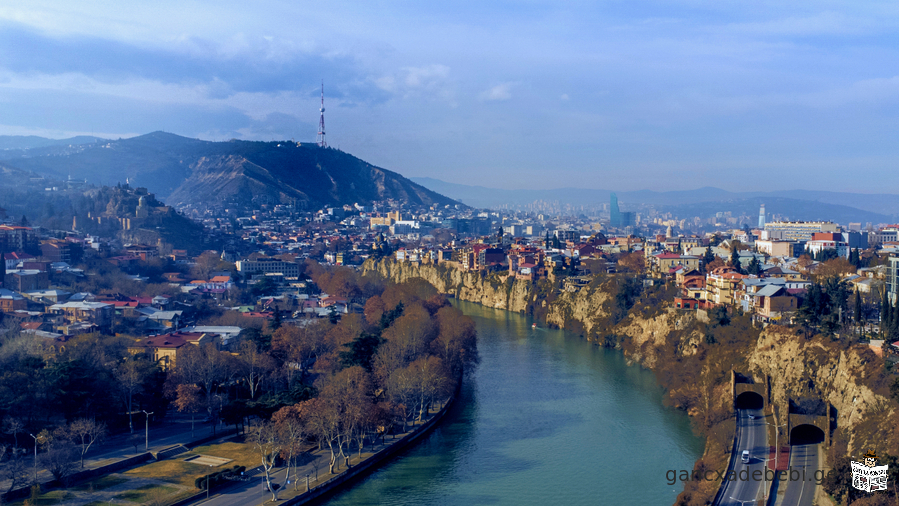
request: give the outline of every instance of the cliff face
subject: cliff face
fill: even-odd
[[[530,282],[499,276],[485,277],[476,272],[444,267],[444,265],[418,264],[407,262],[394,262],[390,260],[383,260],[376,263],[366,262],[362,269],[366,272],[375,272],[382,277],[399,283],[417,277],[426,280],[442,293],[453,294],[457,299],[479,303],[488,307],[518,312],[526,312],[531,294]]]
[[[873,445],[892,453],[896,452],[893,435],[895,423],[895,405],[886,395],[880,371],[879,360],[869,348],[862,346],[841,349],[820,336],[809,341],[786,328],[770,326],[763,332],[749,358],[750,372],[758,378],[770,377],[772,403],[785,411],[789,399],[815,398],[830,403],[836,411],[836,424],[848,439],[848,453],[854,454]]]
[[[770,403],[781,415],[788,412],[790,400],[822,400],[834,408],[837,428],[847,437],[848,452],[852,454],[874,445],[894,454],[899,448],[894,442],[896,406],[887,395],[878,359],[870,349],[862,345],[847,347],[818,335],[809,341],[790,328],[770,326],[759,333],[754,345],[738,352],[733,359],[733,368],[752,377],[758,383],[770,383]],[[707,363],[707,357],[695,357],[702,351],[705,334],[696,324],[693,313],[669,313],[650,318],[643,318],[633,315],[614,328],[615,332],[628,338],[621,347],[626,357],[646,367],[658,371],[666,366],[659,361],[672,359],[667,353],[673,353],[677,360],[683,361],[688,358],[700,358]],[[708,395],[705,384],[721,384],[727,379],[713,365],[705,364],[699,372],[698,382],[681,386],[677,392],[668,392],[671,399],[686,398],[700,399]],[[701,406],[688,405],[683,407],[693,414],[701,412]],[[729,398],[729,390],[723,397]]]

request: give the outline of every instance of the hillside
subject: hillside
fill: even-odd
[[[458,202],[416,184],[394,172],[374,166],[342,151],[305,143],[240,141],[212,142],[186,138],[162,131],[132,138],[60,148],[40,148],[0,152],[0,162],[6,166],[56,178],[86,178],[90,183],[113,185],[128,180],[132,187],[146,187],[167,203],[176,207],[211,208],[227,205],[234,207],[254,207],[260,204],[297,204],[308,208],[351,203],[369,204],[374,201],[392,199],[425,205],[454,205]]]

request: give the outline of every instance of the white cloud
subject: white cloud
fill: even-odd
[[[417,67],[403,67],[391,74],[371,78],[376,87],[391,94],[404,98],[433,98],[452,102],[455,95],[454,87],[450,67],[440,64],[431,64]]]
[[[486,101],[504,101],[512,98],[511,89],[516,83],[507,82],[492,87],[479,94],[479,99]]]

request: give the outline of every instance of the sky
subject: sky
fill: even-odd
[[[437,178],[448,182],[511,189],[565,187],[665,191],[714,186],[732,191],[800,189],[899,194],[897,125],[899,117],[899,10],[897,2],[625,0],[603,1],[325,1],[57,1],[31,0],[0,5],[0,135],[129,137],[159,130],[210,140],[316,140],[321,84],[324,80],[327,143],[374,164],[406,175]]]

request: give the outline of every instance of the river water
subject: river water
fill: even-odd
[[[464,383],[461,397],[438,428],[429,437],[348,490],[336,496],[327,504],[345,506],[382,504],[387,505],[672,505],[682,484],[668,485],[666,470],[691,469],[702,450],[702,441],[692,433],[686,414],[663,406],[663,392],[651,372],[626,364],[620,352],[602,349],[562,330],[532,329],[530,318],[457,300],[454,304],[476,320],[480,362]]]

